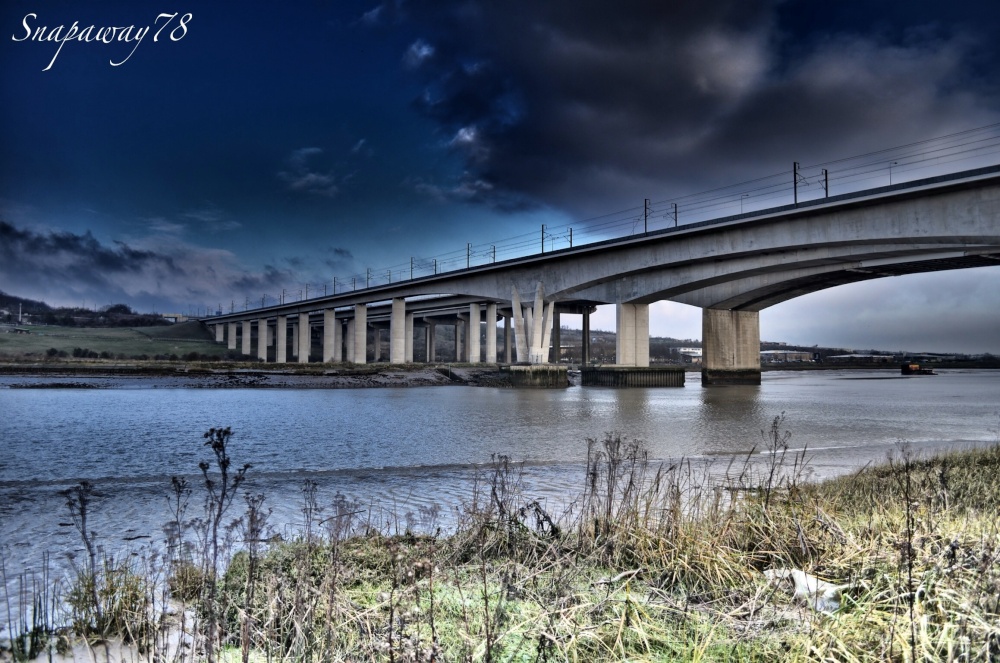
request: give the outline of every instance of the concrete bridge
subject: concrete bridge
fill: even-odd
[[[769,306],[832,286],[903,274],[1000,265],[1000,165],[708,221],[282,305],[231,313],[204,319],[231,349],[276,362],[347,361],[364,364],[370,355],[378,362],[382,329],[388,331],[390,363],[412,362],[414,341],[420,329],[426,361],[446,359],[435,355],[435,332],[440,324],[455,328],[454,360],[541,364],[555,360],[549,346],[559,348],[560,315],[583,315],[584,363],[589,359],[589,316],[600,303],[617,306],[617,365],[641,368],[649,365],[649,304],[664,299],[703,308],[703,380],[704,384],[760,383],[759,313]],[[314,328],[320,341],[321,352],[313,352]],[[498,344],[497,321],[504,320],[503,336]]]

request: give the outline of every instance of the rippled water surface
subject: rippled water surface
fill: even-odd
[[[275,511],[271,523],[279,528],[299,520],[303,479],[317,481],[321,503],[340,493],[359,502],[393,511],[400,520],[419,508],[440,507],[443,514],[469,495],[476,468],[500,453],[526,463],[525,486],[540,497],[561,498],[581,487],[587,438],[598,438],[611,430],[646,442],[654,458],[726,459],[762,446],[761,431],[783,412],[793,448],[809,447],[816,472],[828,474],[882,458],[904,440],[919,449],[996,441],[1000,400],[1000,371],[943,371],[937,376],[900,377],[889,371],[767,372],[760,387],[702,388],[694,372],[683,389],[613,389],[572,387],[565,390],[519,390],[447,386],[406,389],[217,389],[157,388],[156,379],[118,380],[112,389],[6,388],[31,382],[32,378],[0,377],[0,547],[9,571],[36,568],[41,549],[56,553],[79,548],[78,537],[69,526],[60,491],[84,479],[94,481],[102,495],[94,504],[94,527],[108,543],[145,535],[160,540],[170,476],[188,475],[196,486],[199,461],[211,459],[201,434],[213,426],[229,426],[235,432],[230,451],[236,464],[251,463],[252,490],[264,492]]]

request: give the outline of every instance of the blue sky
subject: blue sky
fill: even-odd
[[[374,271],[428,264],[431,258],[553,228],[571,226],[656,199],[697,192],[787,170],[793,160],[820,163],[1000,122],[1000,7],[976,1],[815,3],[744,0],[651,3],[342,1],[256,2],[6,0],[0,8],[0,258],[0,290],[57,304],[129,304],[138,309],[183,312],[320,289]],[[1000,352],[1000,267],[898,278],[832,289],[767,309],[760,316],[764,339],[845,347]],[[700,311],[661,302],[652,311],[653,334],[699,338]],[[79,28],[150,27],[140,42],[38,41],[62,24],[64,37],[75,21]],[[614,328],[613,310],[601,310],[594,326]]]

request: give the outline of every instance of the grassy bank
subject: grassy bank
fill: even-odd
[[[27,605],[13,625],[24,656],[82,638],[92,643],[125,640],[151,660],[334,661],[771,661],[996,660],[1000,655],[1000,481],[1000,447],[926,459],[911,458],[903,449],[891,463],[820,484],[801,483],[802,458],[786,453],[788,438],[779,418],[761,438],[771,452],[763,461],[734,462],[723,474],[704,475],[686,462],[663,467],[648,461],[642,444],[613,435],[591,441],[579,496],[566,513],[553,514],[523,491],[517,464],[498,456],[455,517],[458,525],[446,536],[435,530],[438,514],[432,510],[389,521],[345,500],[318,505],[314,486],[303,485],[302,522],[290,541],[272,536],[266,498],[241,492],[245,471],[230,454],[228,429],[208,432],[200,487],[174,481],[171,494],[174,515],[161,553],[105,558],[87,534],[86,515],[92,490],[83,484],[66,495],[70,513],[90,554],[60,598]],[[423,523],[411,531],[402,522]]]
[[[105,327],[97,328],[36,325],[26,328],[30,333],[0,333],[0,358],[37,360],[42,359],[54,360],[81,358],[81,351],[86,351],[82,358],[129,359],[158,357],[164,359],[209,356],[222,357],[226,356],[226,346],[216,343],[204,326],[196,322],[187,322],[174,325],[138,328],[119,328]]]

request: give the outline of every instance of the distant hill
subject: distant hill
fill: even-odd
[[[147,327],[171,324],[158,314],[141,314],[134,311],[127,304],[116,304],[104,307],[96,311],[80,307],[53,307],[44,302],[16,296],[0,292],[0,322],[15,323],[22,321],[32,324],[43,324],[73,327]]]

